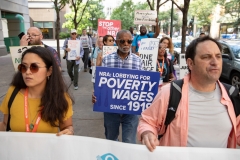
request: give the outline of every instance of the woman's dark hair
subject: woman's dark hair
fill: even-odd
[[[209,36],[205,36],[203,37],[194,39],[188,46],[186,50],[185,56],[186,62],[188,58],[192,59],[194,62],[194,59],[196,55],[196,49],[198,44],[203,42],[206,41],[211,41],[215,43],[218,47],[221,53],[222,51],[222,47],[220,43],[215,39],[214,39]],[[189,72],[191,72],[190,69]]]
[[[110,37],[114,39],[112,40],[116,40],[114,38],[112,35],[105,35],[103,38],[103,43],[105,46],[108,39],[108,37]]]
[[[48,71],[52,66],[52,73],[47,81],[43,95],[41,99],[41,103],[39,107],[39,108],[41,112],[41,118],[46,122],[50,123],[51,126],[56,127],[60,127],[56,124],[59,123],[63,123],[64,119],[69,107],[68,101],[67,101],[66,97],[69,97],[72,101],[74,104],[73,100],[69,94],[67,88],[65,84],[58,66],[50,50],[47,49],[43,47],[32,47],[23,52],[22,57],[22,61],[26,54],[31,53],[38,55],[43,61],[45,64]],[[23,89],[27,88],[27,87],[23,79],[22,73],[18,71],[14,76],[11,85],[15,86],[16,88]],[[41,109],[40,106],[44,106]]]

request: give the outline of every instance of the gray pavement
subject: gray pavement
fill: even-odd
[[[75,100],[75,103],[73,107],[74,112],[73,119],[73,123],[74,127],[75,135],[86,136],[100,138],[105,138],[104,134],[103,119],[103,113],[97,112],[93,112],[92,109],[91,97],[93,89],[93,86],[91,80],[91,75],[87,72],[83,72],[83,68],[79,73],[79,90],[74,90],[72,84],[70,87],[70,92],[73,96]],[[14,74],[14,70],[12,62],[10,55],[0,56],[0,103],[1,103],[6,93]],[[65,81],[68,86],[70,85],[70,79],[67,73],[66,65],[66,61],[62,59],[62,67],[64,71],[62,74]],[[56,49],[56,41],[52,40],[45,40],[44,43]],[[0,111],[0,121],[2,121],[3,117],[2,113]],[[62,46],[64,41],[62,39],[60,42],[60,46]],[[84,63],[80,62],[80,67],[82,67]],[[61,50],[61,58],[63,54],[63,50]]]

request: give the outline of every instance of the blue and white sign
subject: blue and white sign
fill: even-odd
[[[142,111],[143,111],[150,106],[158,91],[158,87],[159,83],[160,75],[158,72],[154,72],[135,70],[115,68],[100,67],[96,67],[96,76],[94,90],[94,94],[98,100],[94,105],[93,111],[105,112],[127,114],[131,114],[140,115]]]

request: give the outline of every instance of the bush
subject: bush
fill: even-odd
[[[70,37],[70,33],[60,32],[59,35],[59,39],[65,39],[69,37]]]

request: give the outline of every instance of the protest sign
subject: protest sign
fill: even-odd
[[[144,38],[146,39],[141,39],[139,50],[140,56],[142,60],[144,70],[151,71],[156,71],[157,62],[158,50],[159,43],[159,39],[155,38]]]
[[[92,60],[94,64],[94,66],[91,66],[92,72],[92,82],[95,83],[95,76],[96,72],[95,74],[96,68],[96,59],[94,57]]]
[[[114,52],[117,52],[118,46],[103,46],[103,57],[105,57],[105,56]]]
[[[15,71],[19,70],[18,69],[18,66],[21,62],[22,53],[26,50],[34,46],[10,46],[9,49],[10,47],[10,52],[13,64]],[[43,47],[43,45],[36,45],[39,46]]]
[[[119,20],[104,20],[98,19],[98,36],[113,35],[111,36],[116,37],[117,32],[121,30],[121,21]]]
[[[150,106],[152,102],[158,91],[158,87],[159,83],[160,75],[158,72],[152,72],[136,70],[124,69],[116,68],[98,67],[97,65],[96,72],[96,76],[94,90],[94,94],[97,98],[97,102],[94,105],[93,111],[108,112],[126,114],[134,114],[139,115],[144,110]]]
[[[156,25],[157,12],[156,11],[148,10],[137,10],[135,11],[134,20],[134,24],[145,24],[152,25]]]
[[[186,65],[185,54],[180,54],[180,65],[179,69],[180,71],[180,75],[179,77],[180,79],[185,78],[183,77],[189,73],[187,63]]]
[[[149,151],[145,145],[134,144],[124,143],[113,141],[103,139],[79,136],[67,136],[69,135],[56,136],[55,134],[35,133],[11,132],[0,132],[0,159],[3,160],[157,160],[225,160],[239,160],[240,154],[240,149],[212,148],[184,147],[165,147],[159,146],[152,152]]]
[[[68,60],[76,60],[76,57],[80,57],[80,40],[68,40],[68,48],[72,49],[70,51],[69,53],[68,51]]]

